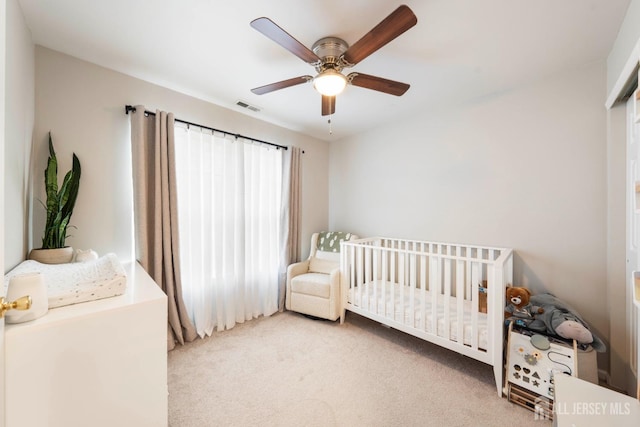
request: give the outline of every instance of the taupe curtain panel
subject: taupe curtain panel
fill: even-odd
[[[131,116],[131,137],[133,170],[136,259],[168,296],[168,323],[167,346],[168,350],[174,349],[176,342],[183,344],[196,338],[197,334],[190,320],[182,298],[179,250],[174,139],[174,117],[172,113],[157,111],[155,115],[146,115],[144,106],[137,105]]]
[[[301,164],[301,149],[297,147],[291,146],[284,152],[283,173],[282,206],[282,221],[281,225],[282,235],[282,254],[281,259],[278,306],[280,311],[284,311],[286,288],[286,273],[288,265],[300,261],[301,252],[300,239],[301,235],[300,228],[300,202],[301,182],[300,178]]]

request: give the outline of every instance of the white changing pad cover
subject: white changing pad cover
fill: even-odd
[[[42,274],[47,288],[49,309],[58,307],[121,295],[126,291],[126,272],[115,254],[107,254],[93,261],[50,265],[31,260],[24,261],[5,275],[4,281],[5,291],[8,286],[10,279],[14,276],[22,274],[38,272]]]

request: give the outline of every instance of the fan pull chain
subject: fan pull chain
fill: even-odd
[[[331,136],[332,132],[332,124],[331,120],[332,114],[330,114],[329,117],[328,121],[329,129],[329,133]]]

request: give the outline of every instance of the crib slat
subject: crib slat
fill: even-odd
[[[400,310],[396,315],[395,319],[400,322],[404,324],[405,306],[405,293],[407,274],[407,268],[406,243],[405,243],[400,254],[399,267],[399,271],[401,274],[399,282],[398,310]]]
[[[356,251],[356,247],[350,247],[350,252],[349,267],[351,279],[350,277],[350,283],[352,303],[355,304],[355,299],[356,295],[355,295],[357,283],[356,280],[355,255]]]
[[[471,300],[472,296],[471,283],[472,285],[471,274],[471,262],[468,258],[465,262],[466,262],[466,269],[467,273],[466,280],[466,294],[465,292],[466,299]],[[469,253],[469,249],[467,247],[467,254]]]
[[[421,331],[426,331],[426,290],[427,286],[426,277],[426,267],[428,259],[428,256],[424,255],[420,255],[420,273],[421,293],[421,309],[420,322],[419,327]],[[424,252],[424,245],[422,245],[422,249]]]
[[[390,253],[387,249],[381,248],[382,260],[382,278],[381,292],[383,297],[382,308],[382,315],[386,317],[388,315],[387,310],[387,305],[386,303],[387,299],[386,295],[387,295],[386,291],[388,278],[388,260]]]
[[[378,288],[376,280],[377,278],[378,252],[377,248],[370,248],[370,255],[372,259],[371,261],[372,265],[372,275],[371,279],[373,282],[373,308],[374,312],[379,314],[378,308],[378,294],[377,290]]]
[[[370,282],[372,278],[371,275],[372,275],[371,264],[371,247],[367,245],[364,249],[364,260],[365,282]]]
[[[357,262],[357,253],[359,246],[354,246],[352,249],[350,264],[351,274],[351,283],[352,291],[351,295],[352,299],[352,303],[355,305],[358,297],[357,292],[358,293],[358,285]]]
[[[392,283],[398,282],[396,275],[397,269],[398,255],[396,251],[392,252],[391,265],[391,277],[390,279]],[[390,299],[391,303],[390,308],[391,309],[389,315],[391,319],[395,319],[395,288],[392,284],[390,290]]]
[[[456,301],[457,305],[456,309],[457,325],[457,342],[464,345],[464,300],[465,302],[464,293],[465,263],[465,262],[461,260],[456,260]]]
[[[439,267],[439,258],[433,254],[430,258],[431,259],[430,268],[430,284],[431,306],[431,325],[430,332],[434,334],[434,335],[438,335],[438,329],[437,331],[438,323],[438,295],[440,292],[440,283],[439,279],[440,275]]]
[[[365,256],[364,262],[366,286],[365,287],[366,294],[368,297],[368,302],[369,308],[367,309],[375,312],[375,306],[376,302],[373,296],[375,293],[375,285],[371,282],[372,278],[372,264],[371,260],[372,256],[372,250],[370,245],[365,248],[364,258]]]
[[[487,324],[492,324],[495,315],[493,301],[491,301],[491,289],[495,290],[498,289],[504,289],[504,286],[499,285],[495,282],[496,278],[496,274],[495,261],[500,253],[494,249],[488,249],[490,263],[486,265],[487,274],[486,281],[486,290],[485,288],[487,304]],[[494,328],[489,328],[488,333],[488,346],[490,347],[493,341],[492,330]],[[502,318],[503,314],[501,312],[500,317]],[[502,312],[503,308],[499,310]]]
[[[340,306],[341,320],[341,324],[344,320],[344,312],[347,301],[346,294],[348,286],[347,275],[348,257],[348,253],[350,248],[344,244],[341,244],[340,263],[340,299],[341,303]]]
[[[405,320],[405,324],[406,324],[414,328],[415,324],[415,300],[414,302],[415,294],[415,285],[416,281],[415,276],[415,265],[416,255],[413,253],[409,255],[409,310],[403,310]]]
[[[443,303],[444,307],[444,330],[443,337],[450,340],[450,333],[451,315],[450,311],[451,293],[451,260],[447,258],[443,259],[444,267],[443,265],[444,281]]]
[[[358,296],[359,306],[364,308],[363,291],[364,284],[364,280],[363,273],[364,275],[363,266],[363,257],[364,247],[359,245],[356,256],[357,268],[357,280]]]
[[[471,334],[472,332],[471,341],[471,346],[474,350],[478,348],[478,296],[479,289],[480,271],[481,265],[477,262],[472,262],[471,277],[472,286],[471,309]]]

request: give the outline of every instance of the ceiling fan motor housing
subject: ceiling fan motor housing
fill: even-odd
[[[340,72],[345,65],[340,60],[341,56],[346,52],[349,46],[344,40],[336,37],[325,37],[315,42],[312,47],[312,51],[322,60],[320,64],[316,66],[317,73],[320,73],[330,68]]]

